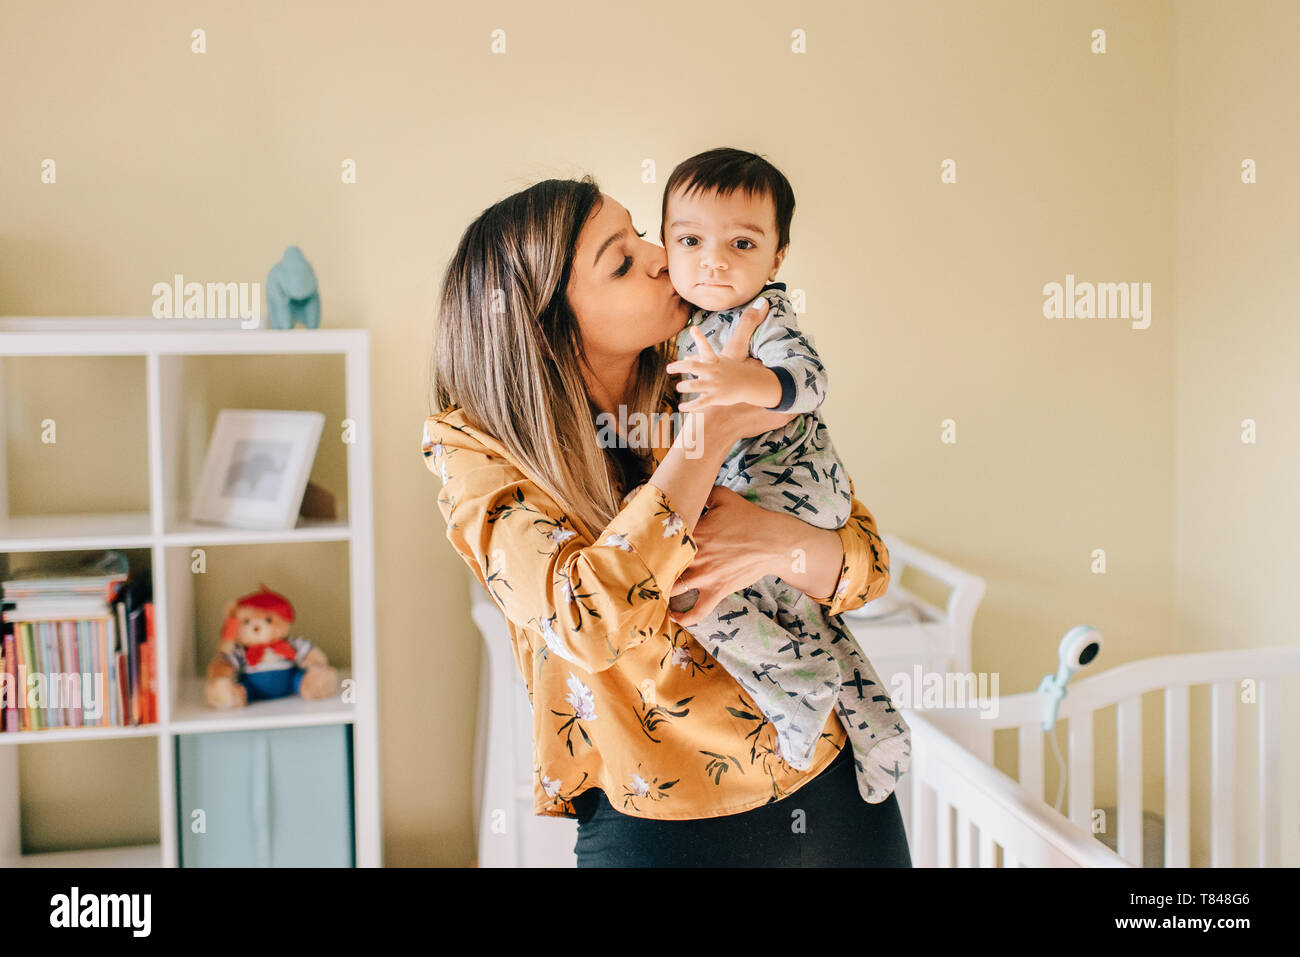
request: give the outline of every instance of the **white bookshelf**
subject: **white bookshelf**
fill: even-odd
[[[355,854],[357,866],[382,865],[377,719],[369,347],[368,331],[348,329],[242,329],[239,320],[166,320],[132,317],[0,317],[0,400],[4,399],[6,366],[25,357],[137,357],[143,360],[146,391],[149,511],[10,516],[4,415],[0,413],[0,560],[13,553],[115,549],[146,549],[151,558],[157,666],[158,723],[149,726],[0,732],[0,866],[178,866],[176,735],[332,724],[351,724]],[[182,479],[181,457],[206,448],[208,436],[188,435],[184,412],[195,388],[185,373],[188,357],[334,355],[342,357],[345,417],[355,422],[355,441],[345,445],[347,494],[338,498],[339,520],[300,520],[296,529],[264,532],[195,524],[188,520],[188,502],[198,475]],[[190,548],[229,545],[285,546],[323,542],[346,542],[349,575],[350,663],[335,662],[341,678],[355,680],[356,703],[345,703],[339,696],[319,702],[292,698],[255,702],[235,711],[217,711],[204,704],[196,650],[198,628],[211,626],[195,620],[194,576],[189,571]],[[96,740],[150,736],[157,741],[159,844],[23,855],[17,743]],[[328,421],[321,442],[335,441],[341,422]]]

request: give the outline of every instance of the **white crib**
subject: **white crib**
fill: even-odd
[[[1140,694],[1164,691],[1166,735],[1163,770],[1166,786],[1163,859],[1167,866],[1186,866],[1189,858],[1190,798],[1189,687],[1211,684],[1212,865],[1278,865],[1280,825],[1280,683],[1300,674],[1300,649],[1284,648],[1165,656],[1128,663],[1091,677],[1076,676],[1058,710],[1058,721],[1068,722],[1068,817],[1044,801],[1042,696],[1035,692],[1000,697],[997,718],[983,719],[977,709],[900,709],[912,729],[912,765],[897,791],[915,866],[1142,866]],[[473,616],[485,641],[474,771],[474,803],[479,867],[575,867],[576,821],[533,815],[531,711],[502,614],[475,579],[468,576]],[[884,536],[891,558],[891,585],[886,597],[844,617],[884,682],[919,665],[924,673],[969,673],[971,628],[985,582],[891,535]],[[1252,678],[1258,686],[1258,829],[1253,863],[1234,853],[1236,682]],[[1117,853],[1093,835],[1093,713],[1112,704],[1117,707],[1118,782]],[[950,592],[944,609],[928,603],[898,583],[908,566],[948,586]],[[1019,728],[1018,780],[993,766],[995,729]]]
[[[1190,688],[1208,684],[1210,692],[1210,799],[1208,836],[1211,867],[1280,866],[1282,762],[1282,683],[1300,676],[1300,647],[1281,647],[1159,656],[1123,664],[1097,675],[1073,681],[1059,707],[1058,721],[1069,719],[1066,751],[1068,818],[1044,801],[1043,697],[1038,691],[1001,697],[997,717],[984,720],[975,708],[903,711],[913,730],[912,799],[909,839],[916,866],[1189,866],[1191,773]],[[1143,844],[1141,695],[1149,691],[1163,694],[1163,760],[1164,800],[1162,861],[1144,862]],[[1105,707],[1116,707],[1116,853],[1094,836],[1094,715]],[[1239,807],[1235,786],[1249,768],[1237,746],[1238,701],[1245,681],[1253,692],[1256,799],[1253,808]],[[1018,728],[1018,778],[1013,779],[993,766],[995,730]],[[1245,815],[1253,835],[1253,849],[1237,847],[1237,823]]]

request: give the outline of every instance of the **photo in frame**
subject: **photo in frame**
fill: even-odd
[[[223,409],[219,414],[208,445],[201,474],[189,511],[192,522],[253,529],[294,529],[326,417],[320,412]]]

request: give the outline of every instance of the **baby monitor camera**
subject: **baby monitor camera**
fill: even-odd
[[[1091,664],[1100,652],[1102,644],[1102,634],[1090,625],[1079,625],[1067,632],[1061,641],[1058,650],[1059,668],[1055,675],[1045,675],[1037,691],[1046,695],[1043,731],[1051,731],[1054,726],[1060,701],[1066,695],[1066,685],[1073,672]]]

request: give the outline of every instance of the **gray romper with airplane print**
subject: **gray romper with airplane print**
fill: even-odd
[[[885,799],[910,764],[910,730],[890,701],[887,689],[838,615],[825,615],[825,607],[773,574],[723,599],[709,616],[687,629],[743,687],[775,727],[782,758],[795,769],[807,769],[832,708],[837,710],[853,748],[859,793],[871,804]],[[827,391],[827,376],[809,337],[800,331],[784,283],[769,283],[760,293],[769,301],[769,312],[752,336],[750,353],[776,374],[782,385],[782,400],[775,410],[799,413],[782,428],[737,442],[714,480],[764,508],[784,511],[820,528],[839,529],[848,519],[853,504],[849,484],[819,411]],[[689,329],[698,325],[715,351],[720,353],[745,306],[717,312],[696,309],[676,341],[679,359],[698,353]]]

